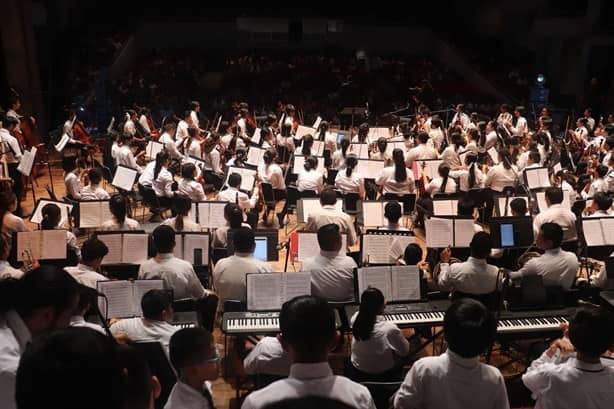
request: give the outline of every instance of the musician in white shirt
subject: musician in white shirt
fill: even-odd
[[[438,118],[433,119],[428,131],[427,131],[429,136],[428,145],[434,148],[437,152],[441,152],[441,147],[444,141],[444,133],[442,129],[441,120]],[[425,128],[428,126],[425,122]]]
[[[470,117],[462,111],[464,110],[464,104],[458,104],[455,109],[456,112],[452,119],[451,124],[455,126],[456,124],[460,123],[461,126],[463,130],[465,130],[469,127],[470,121]]]
[[[585,109],[583,113],[584,117],[586,120],[586,126],[588,131],[593,131],[595,128],[595,124],[596,126],[595,120],[592,116],[592,109],[590,108],[585,108]]]
[[[182,118],[177,125],[176,131],[175,138],[177,142],[183,141],[184,139],[188,138],[188,129],[192,124],[192,120],[191,116],[190,111],[184,111]]]
[[[74,155],[67,155],[62,158],[62,168],[64,172],[64,182],[66,190],[66,196],[70,199],[75,200],[81,200],[81,178],[77,164],[77,157]]]
[[[206,139],[203,148],[204,152],[205,170],[210,171],[214,174],[221,177],[224,173],[222,167],[221,156],[220,152],[217,148],[218,143],[220,142],[220,138],[219,134],[214,132],[209,135]],[[231,166],[228,162],[227,166]]]
[[[576,123],[577,127],[575,130],[569,130],[569,132],[578,144],[580,146],[583,148],[587,145],[588,141],[588,131],[586,127],[587,123],[586,118],[579,118]]]
[[[414,161],[429,159],[437,159],[438,155],[437,151],[432,147],[427,144],[429,137],[425,132],[420,132],[417,137],[420,145],[410,149],[407,153],[405,163],[410,169]],[[394,150],[393,153],[394,156]]]
[[[243,403],[241,409],[262,409],[273,403],[293,398],[320,397],[339,401],[350,407],[358,409],[375,409],[374,403],[368,390],[362,385],[355,383],[344,377],[334,375],[328,363],[328,353],[338,343],[339,335],[335,328],[334,311],[324,300],[310,296],[299,296],[283,304],[279,319],[280,327],[279,339],[282,346],[287,351],[292,363],[288,378],[273,383],[264,388],[249,394]]]
[[[8,177],[12,178],[13,190],[18,198],[17,205],[17,213],[21,215],[21,197],[23,193],[24,187],[22,175],[17,169],[22,157],[22,152],[18,140],[10,134],[19,127],[17,119],[8,116],[5,118],[0,117],[0,153],[4,153],[3,157],[6,161],[8,169]]]
[[[107,277],[97,272],[102,263],[103,258],[108,254],[109,250],[105,243],[94,237],[92,237],[84,242],[81,247],[81,262],[76,266],[71,266],[63,268],[79,283],[88,287],[96,289],[98,281],[105,281],[109,279]]]
[[[191,124],[187,130],[188,136],[185,140],[182,145],[184,155],[191,156],[202,160],[202,146],[206,140],[198,140],[198,129]]]
[[[304,158],[304,168],[298,172],[297,185],[298,192],[311,191],[318,193],[324,188],[324,176],[318,168],[318,159],[312,156],[309,156]]]
[[[291,153],[295,151],[295,147],[294,140],[291,135],[292,129],[292,125],[284,123],[281,128],[280,132],[277,136],[276,141],[278,147],[283,147],[287,148],[288,152]],[[281,158],[284,159],[287,161],[288,158]]]
[[[514,126],[511,121],[505,123],[505,125],[511,132],[512,136],[519,137],[524,137],[528,131],[528,126],[526,118],[522,116],[526,109],[522,106],[517,106],[514,111],[514,115],[516,119],[516,125]]]
[[[425,190],[431,195],[436,194],[448,194],[455,193],[457,188],[457,184],[449,175],[450,171],[450,167],[445,163],[441,163],[438,168],[439,176],[434,178],[425,186]]]
[[[497,118],[496,123],[501,127],[505,127],[507,123],[511,123],[512,119],[512,115],[509,112],[509,106],[506,104],[501,104],[500,107],[500,112]]]
[[[241,227],[251,228],[250,224],[244,223],[244,214],[236,203],[227,203],[224,207],[224,219],[226,220],[226,224],[215,229],[211,238],[213,248],[228,248],[228,231],[232,229],[237,229]]]
[[[358,194],[360,199],[364,199],[365,195],[364,179],[359,175],[355,168],[357,165],[357,159],[355,155],[351,154],[346,158],[345,169],[338,171],[335,180],[335,188],[343,194],[354,193]]]
[[[345,165],[345,161],[349,153],[348,151],[350,146],[350,142],[347,138],[343,138],[341,142],[338,150],[332,152],[332,158],[331,156],[332,166],[333,169],[342,169]]]
[[[178,194],[173,197],[172,204],[172,208],[176,216],[165,220],[160,224],[172,227],[177,233],[186,232],[198,232],[202,231],[201,226],[190,217],[190,213],[192,206],[192,202],[189,197],[181,194]]]
[[[581,194],[584,199],[587,199],[595,196],[596,193],[608,193],[609,189],[609,185],[605,178],[610,170],[607,166],[602,165],[598,165],[594,173],[592,182],[588,183],[582,191]]]
[[[344,212],[336,209],[335,205],[337,201],[336,192],[331,188],[327,188],[320,194],[320,203],[322,207],[321,209],[315,210],[308,216],[307,222],[305,227],[305,231],[317,231],[323,226],[333,223],[337,225],[341,231],[343,233],[347,234],[347,245],[351,246],[355,244],[357,239],[356,234],[351,216]]]
[[[258,177],[262,182],[269,183],[274,191],[285,190],[286,186],[282,169],[274,161],[277,155],[274,150],[267,150],[263,156],[263,164],[258,165]]]
[[[572,242],[577,240],[576,217],[574,213],[568,208],[562,206],[564,191],[559,188],[552,187],[545,190],[545,200],[548,207],[547,209],[541,209],[541,212],[534,218],[533,225],[535,237],[537,236],[540,230],[542,224],[549,222],[558,224],[563,230],[563,242]]]
[[[487,173],[484,185],[485,187],[497,192],[503,192],[504,188],[509,187],[515,187],[518,181],[518,171],[515,165],[511,165],[511,159],[508,151],[502,150],[498,152],[499,160],[499,164],[492,167]]]
[[[467,192],[472,189],[480,189],[484,187],[485,177],[477,163],[478,156],[472,152],[468,152],[465,156],[465,166],[460,169],[450,171],[450,176],[459,180],[459,190],[463,192]]]
[[[462,165],[460,159],[459,152],[463,146],[464,142],[463,138],[461,134],[456,132],[451,135],[451,142],[449,146],[444,149],[441,156],[442,161],[446,164],[451,168]]]
[[[165,153],[156,156],[156,163],[153,176],[152,187],[156,195],[161,206],[166,207],[170,207],[172,198],[174,194],[172,187],[174,180],[172,175],[167,168],[170,163],[170,158],[167,152],[162,151]]]
[[[170,153],[171,159],[176,159],[180,160],[184,157],[178,149],[185,140],[181,139],[175,141],[174,137],[177,127],[172,121],[164,125],[164,131],[160,137],[158,141],[163,144],[165,149]]]
[[[613,199],[608,195],[601,192],[597,192],[593,198],[592,203],[586,210],[590,213],[587,217],[609,217],[614,216],[614,212],[612,208]]]
[[[127,217],[127,205],[126,198],[119,194],[114,194],[109,201],[109,208],[112,215],[112,218],[102,223],[101,230],[106,231],[131,230],[139,230],[140,226],[138,222],[131,218]]]
[[[253,209],[257,202],[259,197],[258,188],[254,186],[252,193],[251,198],[245,193],[239,190],[242,182],[242,178],[241,174],[233,172],[228,176],[228,188],[218,193],[217,200],[220,201],[235,203],[239,205],[242,210]]]
[[[192,162],[187,162],[182,165],[182,177],[178,183],[177,193],[188,196],[193,202],[198,202],[206,200],[206,198],[202,184],[195,180],[197,172],[197,168]]]
[[[486,131],[487,133],[484,144],[484,150],[485,152],[496,145],[498,141],[498,137],[496,132],[495,129],[495,124],[493,121],[489,121],[486,126]]]
[[[190,104],[191,109],[190,113],[190,117],[194,126],[201,131],[203,130],[200,128],[199,113],[201,109],[200,103],[197,101],[192,101]]]
[[[87,171],[87,176],[89,180],[89,184],[81,190],[81,200],[85,201],[90,200],[108,200],[110,196],[107,191],[100,187],[100,183],[102,179],[100,168],[93,168]]]
[[[116,162],[117,160],[117,164],[137,170],[140,174],[143,170],[143,168],[137,164],[137,161],[130,147],[130,143],[132,139],[131,135],[127,133],[122,135],[122,139],[123,143],[117,153]],[[137,155],[141,156],[145,154],[144,150]]]
[[[465,409],[469,407],[477,409],[509,409],[505,381],[497,368],[480,362],[479,357],[495,339],[497,325],[494,315],[479,302],[468,298],[464,298],[453,303],[446,312],[444,320],[444,335],[448,344],[448,350],[442,355],[422,358],[413,364],[403,383],[393,399],[394,409],[423,408]]]
[[[243,362],[243,366],[246,374],[251,375],[271,375],[287,377],[290,371],[290,358],[287,353],[283,348],[277,337],[272,337],[268,336],[262,338],[250,352]]]
[[[135,137],[137,132],[136,129],[134,122],[137,121],[137,115],[135,111],[131,110],[129,110],[126,114],[126,120],[123,127],[123,133],[129,134],[130,136]]]
[[[382,188],[382,192],[385,196],[387,194],[404,195],[414,193],[415,189],[414,177],[412,171],[406,167],[402,150],[395,148],[393,151],[393,158],[394,166],[384,168],[376,180],[376,184]]]

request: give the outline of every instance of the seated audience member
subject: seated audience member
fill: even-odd
[[[312,272],[311,281],[312,294],[330,301],[354,301],[354,280],[353,269],[357,267],[356,262],[350,257],[342,253],[342,237],[338,225],[332,223],[324,225],[318,229],[317,238],[320,249],[320,254],[308,258],[302,261],[301,271],[308,271]]]
[[[41,210],[42,220],[40,225],[42,230],[49,230],[60,229],[61,215],[61,211],[60,207],[52,203],[47,203]],[[66,230],[66,244],[68,249],[72,250],[78,259],[80,256],[80,251],[76,237],[70,230]]]
[[[81,250],[81,261],[77,266],[71,267],[65,267],[65,270],[76,280],[81,284],[89,287],[95,289],[98,281],[104,281],[109,279],[107,277],[97,272],[101,265],[103,258],[108,254],[109,250],[105,243],[95,237],[93,237],[83,242]]]
[[[96,200],[108,200],[110,196],[107,191],[100,187],[100,185],[102,178],[102,173],[99,168],[93,168],[88,171],[87,175],[90,183],[81,190],[81,201]]]
[[[442,251],[440,257],[440,273],[437,280],[440,289],[447,291],[455,291],[467,294],[475,294],[475,295],[492,293],[500,286],[501,280],[497,281],[499,271],[498,267],[488,264],[486,259],[491,254],[492,246],[492,241],[489,234],[482,232],[475,233],[470,244],[470,257],[466,262],[450,264],[451,252],[450,248],[447,248]],[[502,275],[499,279],[503,279]]]
[[[224,208],[224,218],[228,221],[226,225],[218,228],[214,231],[212,239],[212,247],[225,248],[228,246],[228,231],[231,229],[237,229],[241,227],[251,228],[250,224],[244,223],[244,215],[240,208],[235,203],[227,203]]]
[[[62,158],[62,168],[64,172],[64,181],[66,192],[66,197],[76,201],[81,200],[81,186],[80,175],[79,170],[77,164],[77,156],[73,155],[67,155]]]
[[[351,216],[335,208],[335,204],[337,201],[336,192],[331,188],[326,188],[321,192],[320,199],[321,209],[315,210],[309,215],[305,228],[305,231],[316,231],[322,226],[333,223],[339,226],[340,231],[347,234],[347,245],[352,247],[356,242],[356,233]]]
[[[31,341],[44,334],[54,329],[68,327],[71,316],[77,306],[79,297],[79,287],[77,282],[66,272],[54,266],[42,266],[26,273],[20,280],[0,280],[0,395],[2,399],[1,404],[3,409],[15,409],[15,381],[21,355]],[[26,388],[30,394],[37,384],[28,382]],[[41,366],[37,366],[36,373],[42,373]],[[21,389],[22,395],[25,390]],[[46,407],[51,405],[41,405]]]
[[[402,208],[401,204],[395,201],[387,203],[384,208],[384,217],[387,219],[388,223],[386,226],[379,227],[379,229],[389,230],[404,231],[409,231],[409,229],[400,225],[399,221],[402,216]]]
[[[287,377],[290,371],[290,358],[287,353],[283,348],[277,337],[263,337],[250,352],[243,362],[244,369],[246,374],[251,375],[261,374],[265,375],[282,376]]]
[[[545,286],[560,286],[565,289],[571,288],[575,281],[579,266],[579,263],[576,255],[561,249],[563,234],[562,228],[557,223],[546,223],[542,224],[536,238],[536,245],[541,249],[545,251],[543,255],[528,260],[520,270],[510,273],[511,279],[519,279],[522,277],[532,275],[541,275]]]
[[[215,346],[213,335],[204,328],[185,328],[174,333],[170,341],[170,360],[177,373],[178,379],[171,392],[164,409],[186,409],[190,408],[209,409],[215,409],[209,383],[217,379],[220,369],[221,358]]]
[[[614,350],[614,319],[611,313],[601,308],[583,308],[578,310],[565,331],[564,338],[557,340],[536,360],[530,366],[522,377],[523,384],[532,392],[532,397],[537,401],[534,408],[550,408],[565,409],[569,408],[604,409],[610,407],[614,397],[614,367],[602,365],[600,358],[608,349]]]
[[[191,219],[189,215],[192,206],[192,202],[189,197],[179,194],[181,195],[175,195],[172,202],[172,207],[176,216],[165,220],[160,224],[172,227],[175,232],[198,232],[202,231],[200,225]]]
[[[179,299],[188,298],[199,299],[211,293],[203,287],[197,276],[192,265],[188,262],[178,258],[173,255],[173,250],[175,246],[175,231],[169,226],[159,226],[153,231],[152,236],[155,248],[157,252],[156,256],[142,263],[139,269],[138,276],[139,279],[162,279],[164,282],[164,288],[173,290],[174,299]]]
[[[409,352],[409,343],[395,324],[385,320],[383,315],[385,304],[384,296],[379,289],[371,287],[362,292],[359,311],[350,318],[353,336],[351,350],[351,362],[354,368],[361,372],[357,378],[361,380],[375,380],[380,381],[391,380],[400,380],[402,376],[401,358],[406,356]]]
[[[7,261],[9,257],[11,249],[9,244],[0,234],[0,280],[13,278],[14,279],[18,279],[22,277],[24,273],[22,270],[13,268]]]
[[[606,194],[602,192],[598,192],[593,196],[592,204],[589,208],[590,215],[587,217],[607,217],[614,216],[614,212],[612,212],[612,207],[613,199]]]
[[[264,408],[271,404],[290,398],[319,397],[334,399],[358,409],[374,409],[375,405],[368,390],[363,386],[353,382],[344,377],[334,375],[328,363],[328,353],[338,343],[339,335],[335,328],[334,312],[325,300],[310,296],[301,296],[284,303],[279,317],[280,331],[279,340],[283,347],[287,351],[292,363],[290,370],[289,378],[277,381],[248,395],[242,405],[242,409],[251,409]]]
[[[240,191],[239,188],[241,186],[242,176],[238,173],[231,173],[228,178],[228,188],[218,193],[217,200],[220,201],[235,203],[239,205],[242,210],[250,209],[254,208],[258,200],[259,195],[257,185],[253,190],[251,198],[245,193]]]
[[[103,222],[100,230],[107,231],[139,230],[140,226],[137,221],[127,216],[128,206],[126,198],[119,194],[115,194],[110,198],[109,205],[110,211],[113,216],[110,220]]]
[[[448,345],[447,351],[440,356],[426,357],[419,360],[412,366],[399,390],[394,397],[394,409],[417,408],[444,408],[448,409],[485,408],[508,409],[509,405],[503,377],[497,368],[480,362],[479,357],[495,339],[497,325],[494,315],[479,302],[471,299],[462,299],[453,303],[446,312],[444,320],[444,335]]]
[[[203,187],[200,183],[195,180],[197,176],[197,168],[193,163],[187,162],[182,165],[181,175],[182,177],[179,182],[178,185],[177,193],[188,196],[192,202],[197,202],[206,200],[206,198]]]
[[[16,195],[11,191],[5,191],[0,193],[0,216],[2,219],[2,235],[9,245],[10,247],[12,244],[12,239],[13,233],[19,232],[28,231],[22,218],[13,214],[16,210],[18,206],[18,201]]]
[[[213,273],[214,286],[221,300],[225,300],[229,299],[233,300],[246,301],[246,273],[256,273],[273,272],[272,267],[266,262],[255,258],[253,254],[256,246],[254,233],[250,228],[244,227],[240,227],[234,231],[232,237],[234,248],[234,255],[222,259],[215,265]]]
[[[171,324],[173,317],[173,294],[168,290],[149,290],[142,296],[141,305],[144,317],[140,317],[118,320],[109,327],[113,335],[122,334],[126,334],[127,338],[134,342],[157,341],[161,343],[164,350],[168,353],[170,337],[180,328]]]
[[[79,289],[79,302],[70,319],[69,325],[72,327],[84,327],[92,329],[104,335],[106,335],[104,328],[100,325],[86,321],[84,317],[97,300],[97,295],[95,291],[89,287],[81,285]]]
[[[577,240],[576,223],[576,216],[570,209],[565,207],[562,205],[564,193],[562,189],[554,187],[546,188],[545,199],[549,209],[539,209],[541,210],[539,214],[537,214],[533,222],[534,233],[536,237],[540,230],[541,225],[545,223],[556,223],[563,229],[563,238],[562,242],[569,242]]]

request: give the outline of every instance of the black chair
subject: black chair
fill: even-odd
[[[391,200],[395,200],[403,203],[403,214],[407,216],[411,214],[415,208],[416,202],[416,194],[409,194],[399,195],[392,193],[387,193],[382,196],[385,201]]]
[[[471,294],[458,291],[454,291],[451,296],[451,299],[454,301],[465,298],[473,299],[479,301],[491,310],[496,310],[498,302],[500,299],[500,291],[494,291],[490,293],[482,294]]]
[[[339,171],[338,169],[330,168],[328,168],[327,171],[327,178],[326,183],[329,185],[334,186],[336,177]]]
[[[275,195],[274,189],[270,183],[262,182],[261,185],[262,192],[265,205],[264,219],[266,221],[268,217],[269,211],[274,210],[277,202]]]
[[[361,384],[367,388],[371,394],[377,409],[387,409],[390,407],[389,400],[396,392],[401,386],[402,382],[361,382]]]
[[[293,212],[296,210],[298,201],[300,195],[296,187],[297,186],[287,186],[287,199],[286,197],[287,205],[287,211],[289,212]]]
[[[212,248],[211,256],[211,260],[214,265],[221,259],[227,257],[228,257],[228,249],[225,247],[216,247]]]
[[[143,188],[141,192],[143,205],[149,207],[150,211],[154,214],[161,214],[170,209],[161,206],[158,198],[153,189],[146,187],[142,186]],[[144,209],[143,211],[143,220],[144,218]]]
[[[319,197],[318,193],[316,191],[312,190],[305,190],[303,191],[299,191],[299,197],[302,198],[315,198]]]
[[[358,203],[360,200],[360,195],[357,193],[347,193],[343,195],[344,202],[343,200],[343,211],[348,214],[352,215],[356,215],[359,211],[358,207]]]
[[[188,312],[192,311],[197,313],[199,325],[213,333],[213,330],[219,297],[216,295],[211,294],[196,300],[191,298],[174,300],[173,305],[175,312]]]
[[[160,395],[155,401],[155,409],[162,409],[166,403],[172,389],[176,382],[177,378],[175,373],[164,351],[160,342],[143,342],[130,344],[136,349],[142,353],[150,368],[152,375],[157,377],[161,386],[161,391]]]

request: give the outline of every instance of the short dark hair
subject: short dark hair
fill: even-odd
[[[144,318],[152,320],[161,320],[161,316],[163,311],[168,309],[172,305],[173,301],[172,291],[167,290],[153,289],[146,292],[141,299],[141,306]]]
[[[318,230],[317,236],[318,243],[321,250],[327,251],[332,251],[336,250],[337,242],[340,236],[340,230],[339,225],[332,223],[321,226]]]
[[[319,355],[327,350],[331,341],[335,334],[335,320],[333,310],[324,299],[312,296],[300,296],[283,303],[279,318],[280,331],[285,340],[298,352],[302,354],[315,356]]]
[[[93,237],[83,242],[81,249],[81,254],[82,260],[87,262],[92,261],[96,259],[105,257],[109,252],[107,245],[96,237]]]
[[[337,200],[337,196],[336,191],[332,188],[328,187],[323,190],[322,191],[320,195],[320,202],[323,206],[326,205],[333,205],[335,204]]]
[[[393,223],[397,223],[400,218],[401,218],[402,214],[402,210],[401,206],[398,202],[394,201],[386,203],[384,210],[384,215],[388,220],[389,222]]]
[[[541,159],[541,156],[539,152],[531,151],[528,156],[529,160],[531,160],[532,163],[539,163]]]
[[[563,198],[564,198],[562,189],[557,187],[548,187],[545,192],[545,196],[549,201],[552,204],[559,204],[563,202]]]
[[[404,251],[404,260],[407,265],[415,265],[422,261],[423,255],[423,250],[417,243],[411,243],[407,245]]]
[[[90,181],[90,184],[99,184],[102,179],[102,173],[99,168],[93,168],[88,171],[88,177]]]
[[[429,137],[429,135],[425,132],[419,132],[417,136],[420,143],[425,143],[428,141]]]
[[[457,205],[457,214],[460,216],[472,216],[474,211],[475,205],[475,203],[471,198],[467,197],[462,197],[458,200]]]
[[[70,154],[72,155],[67,155],[62,158],[62,170],[67,173],[72,171],[77,168],[77,157],[78,156]]]
[[[152,233],[153,242],[157,252],[160,253],[171,253],[175,245],[175,233],[174,229],[170,226],[165,225],[161,225],[156,227]]]
[[[602,307],[596,308],[583,307],[577,310],[570,322],[569,327],[569,336],[572,343],[577,351],[596,358],[603,354],[614,342],[614,318],[611,313]]]
[[[245,227],[239,227],[233,232],[232,239],[234,247],[235,252],[245,253],[249,253],[253,252],[255,244],[255,237],[254,233],[251,228]]]
[[[475,357],[481,354],[495,339],[497,325],[494,315],[479,301],[468,298],[464,298],[454,302],[447,310],[444,319],[444,334],[450,350],[462,357],[469,358]]]
[[[521,198],[515,198],[510,201],[510,207],[512,211],[518,214],[525,215],[527,211],[527,205],[525,200]]]
[[[472,257],[483,259],[489,256],[492,249],[492,240],[489,234],[484,232],[476,232],[473,237],[470,244],[471,254]]]
[[[241,185],[242,179],[241,174],[234,172],[233,172],[229,175],[228,180],[228,185],[231,187],[238,187]]]
[[[118,354],[120,363],[124,377],[123,384],[124,388],[123,407],[134,409],[148,409],[152,396],[153,391],[152,378],[152,372],[143,354],[132,346],[128,345],[118,345],[116,349]]]
[[[206,358],[214,343],[213,335],[207,330],[201,327],[179,329],[170,337],[169,352],[169,358],[174,368],[179,372],[184,368],[198,363]]]
[[[612,205],[613,201],[612,197],[602,192],[598,192],[594,195],[593,199],[595,203],[596,203],[599,210],[606,211],[610,209]]]
[[[596,171],[599,176],[602,177],[606,176],[609,170],[608,166],[601,164],[596,167]]]
[[[542,231],[544,239],[552,242],[553,248],[559,247],[561,245],[563,238],[563,231],[560,225],[550,222],[549,223],[545,223],[541,225],[540,230]]]

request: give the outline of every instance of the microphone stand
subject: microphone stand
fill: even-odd
[[[497,327],[499,322],[503,308],[505,297],[505,290],[509,284],[509,276],[505,276],[501,286],[501,290],[496,298],[497,302],[497,308],[495,314],[495,320]],[[489,365],[494,345],[494,340],[489,346],[486,356],[486,363]],[[499,288],[499,282],[500,276],[504,269],[499,268],[497,274],[495,285],[495,293],[497,293]]]

